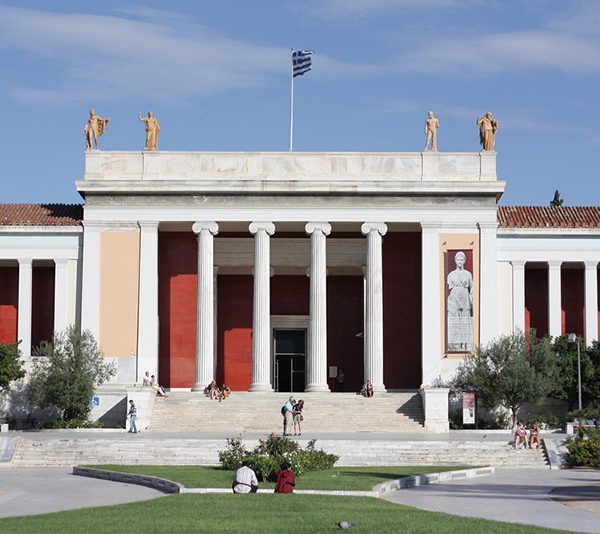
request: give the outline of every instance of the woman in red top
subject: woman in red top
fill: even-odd
[[[276,472],[276,480],[275,493],[293,493],[293,489],[295,485],[295,474],[291,471],[290,466],[286,461],[281,464],[281,470]]]

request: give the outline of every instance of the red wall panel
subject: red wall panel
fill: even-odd
[[[388,234],[384,237],[383,246],[384,327],[384,383],[387,389],[411,389],[418,388],[422,382],[421,315],[421,232],[397,232]]]
[[[217,322],[218,336],[217,348],[218,352],[217,361],[217,379],[219,383],[225,382],[229,388],[235,391],[247,391],[251,383],[252,377],[252,324],[253,302],[253,277],[249,275],[227,275],[218,277],[217,302],[218,300],[217,310],[218,318]]]
[[[34,266],[32,272],[32,317],[31,334],[32,348],[37,347],[41,341],[52,341],[54,325],[54,302],[55,268],[52,266],[46,267]]]
[[[13,344],[17,342],[18,278],[18,267],[0,267],[0,343],[4,343]]]
[[[159,318],[160,322],[159,333],[160,338],[159,349],[159,370],[161,383],[167,387],[178,388],[187,388],[193,385],[195,378],[197,265],[197,237],[191,232],[159,232]]]
[[[309,315],[310,281],[308,276],[302,275],[280,275],[271,277],[270,295],[271,311],[271,315]]]
[[[584,315],[584,301],[585,297],[584,280],[584,268],[565,268],[564,265],[561,271],[561,297],[562,319],[562,334],[574,333],[583,337],[585,320]]]
[[[363,352],[364,338],[355,335],[363,332],[363,276],[327,276],[327,344],[328,366],[342,367],[344,372],[344,392],[359,391],[363,383],[364,373]],[[337,382],[333,379],[329,379],[329,386],[332,391],[337,391]]]
[[[541,338],[548,333],[549,329],[548,316],[548,271],[547,267],[539,267],[525,266],[525,333],[528,335],[531,329],[535,329],[537,338]]]

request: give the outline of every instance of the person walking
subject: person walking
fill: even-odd
[[[241,466],[235,473],[233,480],[232,487],[233,493],[256,493],[258,489],[258,483],[256,475],[248,461],[243,461]]]
[[[281,470],[276,472],[276,483],[274,493],[293,493],[294,487],[296,482],[294,474],[290,467],[290,464],[284,461],[281,465]]]
[[[128,432],[131,433],[136,433],[138,432],[136,424],[137,411],[137,407],[134,402],[132,398],[130,401],[129,399],[129,408],[128,415],[130,422],[130,428]]]

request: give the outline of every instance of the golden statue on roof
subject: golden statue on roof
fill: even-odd
[[[93,150],[93,143],[95,143],[96,150],[99,150],[98,138],[106,132],[111,117],[104,119],[97,115],[94,109],[92,109],[87,122],[83,130],[86,142],[86,150]]]

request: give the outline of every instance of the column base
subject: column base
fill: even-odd
[[[248,392],[254,392],[258,393],[263,392],[273,392],[273,388],[271,384],[267,384],[255,383],[256,384],[251,384],[248,390]]]
[[[209,385],[208,384],[196,383],[192,386],[191,391],[194,392],[204,392],[205,388]]]
[[[383,384],[379,385],[375,385],[374,383],[373,387],[373,391],[376,392],[382,393],[386,393],[387,391],[386,387]]]
[[[325,384],[310,384],[305,387],[305,392],[325,392],[329,393],[330,392],[330,388]]]

